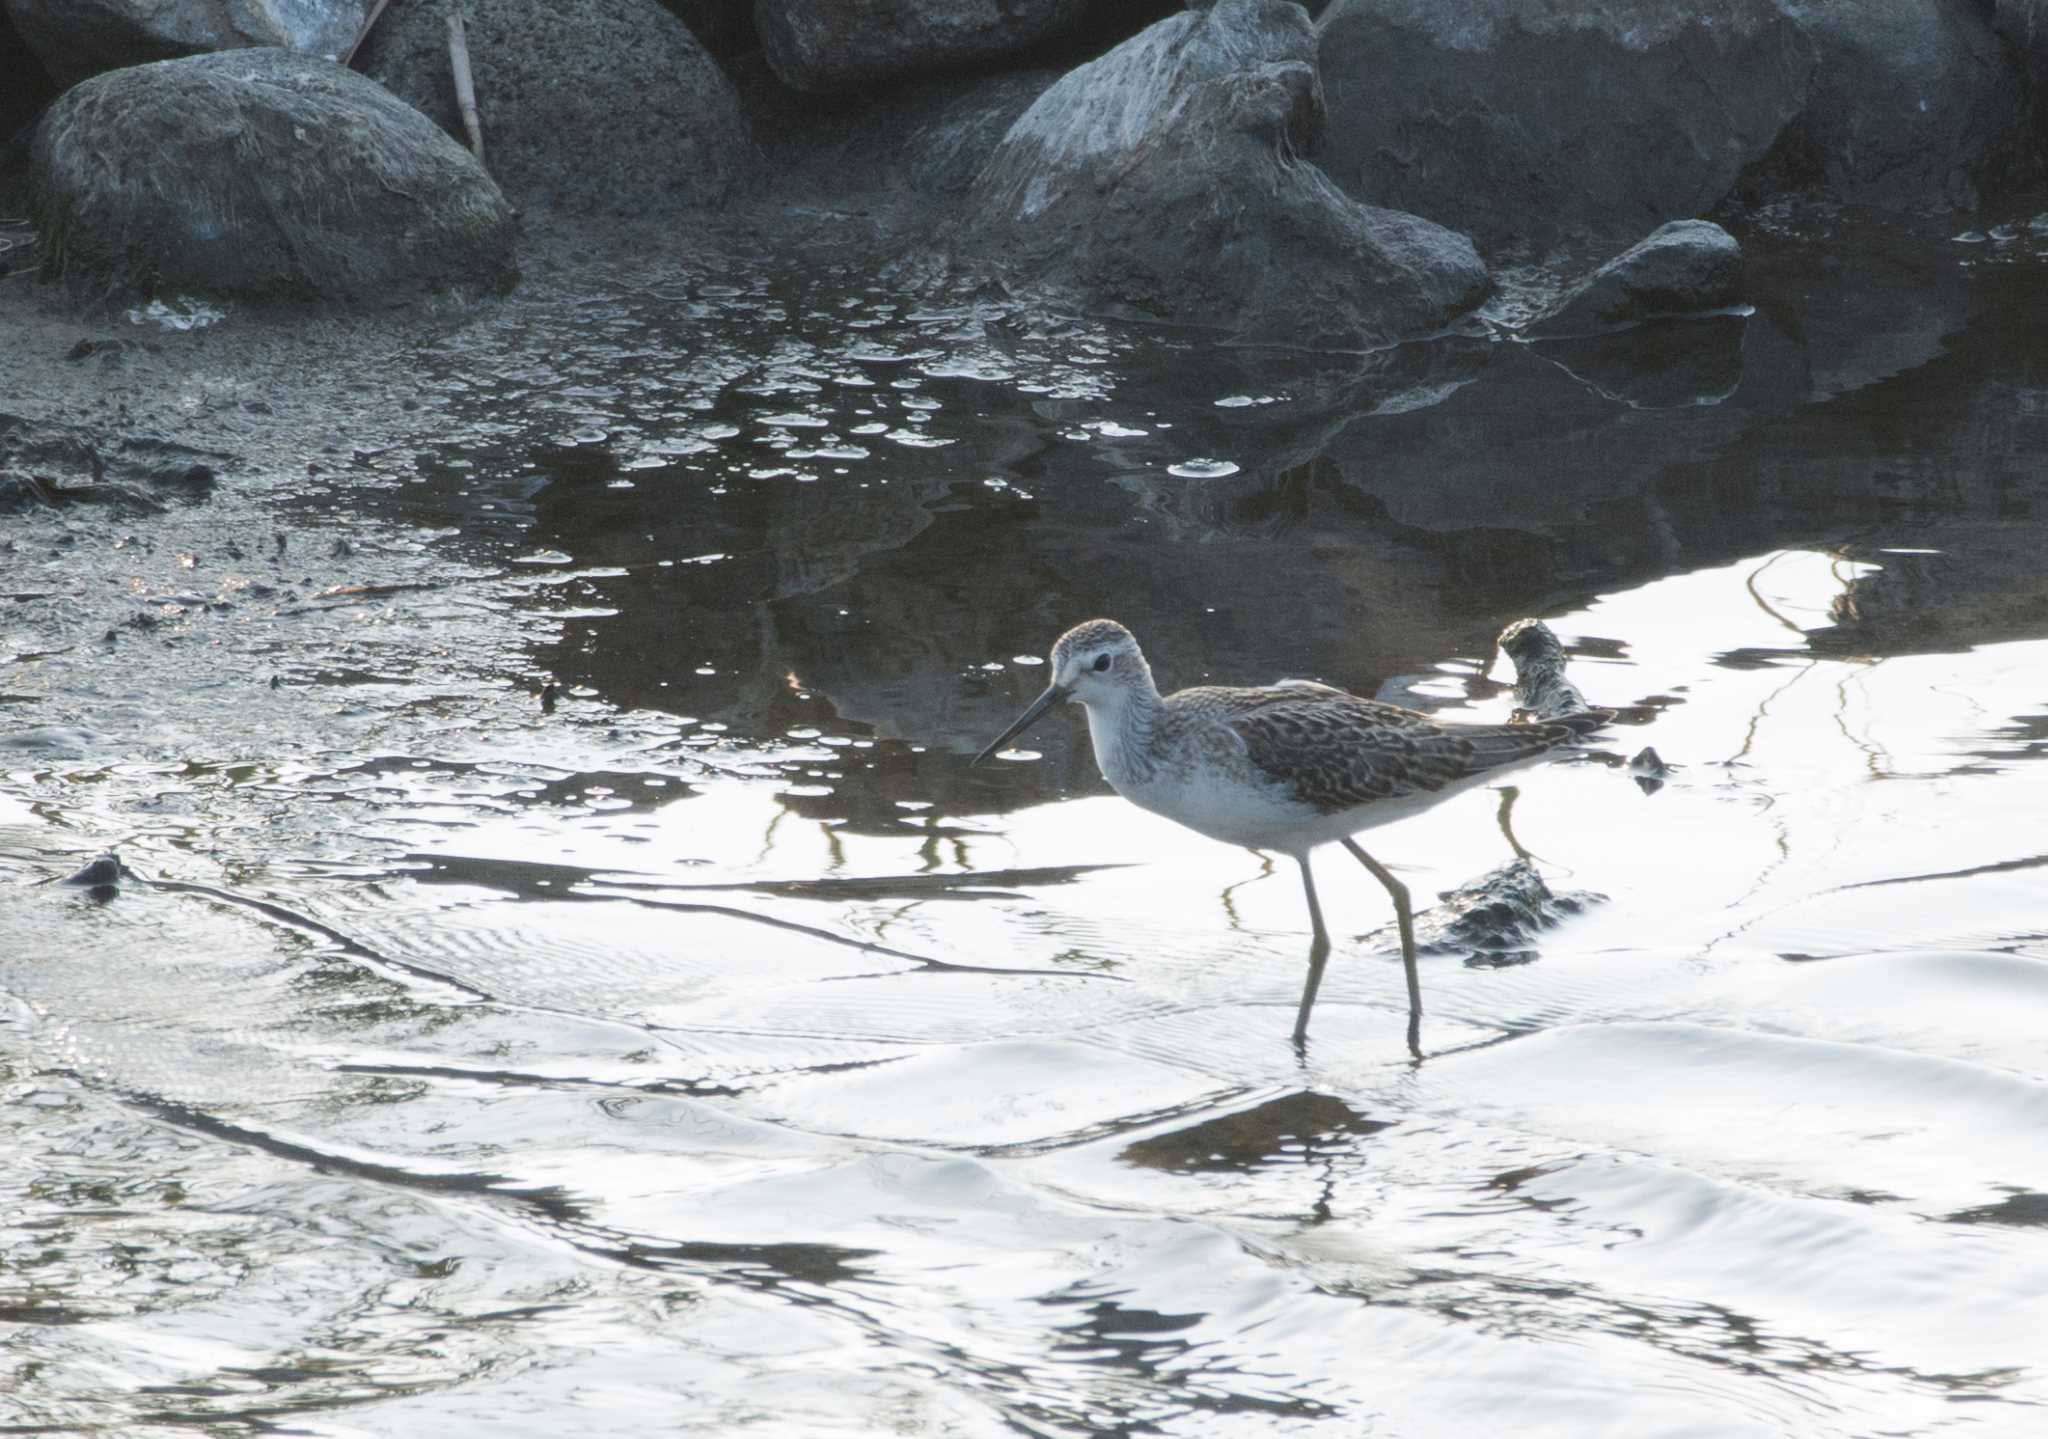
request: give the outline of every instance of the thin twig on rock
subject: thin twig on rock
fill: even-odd
[[[389,0],[375,0],[367,12],[364,20],[347,52],[343,56],[340,63],[345,67],[351,66],[356,55],[389,2]]]
[[[457,102],[473,154],[481,166],[484,160],[484,145],[460,6],[452,4],[447,15],[451,64]]]

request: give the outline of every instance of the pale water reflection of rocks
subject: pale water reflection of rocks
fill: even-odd
[[[157,452],[107,453],[150,509],[67,502],[62,446],[38,451],[46,492],[12,500],[0,588],[0,1420],[20,1433],[571,1434],[2027,1434],[2048,1397],[2044,890],[2048,642],[2040,257],[1909,234],[1751,240],[1751,313],[1548,345],[1466,332],[1369,355],[1217,348],[1188,333],[1044,319],[978,295],[908,297],[832,272],[690,280],[596,263],[398,352],[279,339],[262,368],[302,366],[323,407],[272,420],[241,405],[264,380],[203,332],[105,364],[107,386],[180,386],[226,436],[211,495],[151,491]],[[1485,962],[1453,943],[1424,955],[1432,1058],[1406,1062],[1401,979],[1378,886],[1325,862],[1322,896],[1338,941],[1305,1057],[1287,1043],[1307,939],[1294,876],[1145,816],[1105,792],[1077,725],[1049,718],[1035,760],[970,771],[965,761],[1042,683],[1045,640],[1099,611],[1131,623],[1167,684],[1309,676],[1479,719],[1514,706],[1492,639],[1509,618],[1545,616],[1589,700],[1625,711],[1604,758],[1516,775],[1513,832],[1557,895],[1604,894]],[[1497,794],[1479,790],[1384,834],[1380,851],[1424,899],[1510,860]],[[128,871],[100,901],[60,881],[112,850]],[[1625,767],[1647,745],[1670,763],[1651,799]]]

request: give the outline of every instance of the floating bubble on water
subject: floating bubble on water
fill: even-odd
[[[955,439],[926,435],[915,431],[899,428],[889,432],[886,438],[898,444],[916,448],[936,448],[949,446],[955,443]]]
[[[1232,461],[1208,458],[1195,458],[1168,466],[1168,473],[1177,477],[1195,479],[1205,479],[1220,478],[1240,472],[1240,466]]]
[[[783,412],[754,417],[754,422],[759,425],[789,428],[821,428],[827,425],[828,421],[825,417],[805,412]]]
[[[1036,761],[1042,758],[1042,752],[1019,748],[1013,748],[999,751],[994,757],[999,760],[1019,763]]]
[[[785,785],[778,791],[781,795],[795,797],[825,797],[834,794],[834,787],[830,785],[816,784]]]
[[[877,345],[857,344],[849,347],[844,353],[844,358],[866,364],[900,364],[940,358],[943,352],[935,349],[896,351]]]
[[[572,563],[572,556],[562,551],[553,549],[543,549],[516,557],[510,562],[516,564],[541,565],[563,565]]]
[[[1276,403],[1280,397],[1268,395],[1262,396],[1253,396],[1245,394],[1235,394],[1215,400],[1214,406],[1218,408],[1241,408],[1266,405]]]
[[[715,441],[732,438],[742,433],[738,426],[727,423],[720,423],[704,427],[699,433],[704,440]]]
[[[193,298],[180,296],[171,305],[158,298],[145,306],[130,309],[127,313],[131,323],[136,325],[153,324],[165,330],[186,331],[206,328],[225,319],[225,311]]]
[[[1020,654],[1012,657],[1012,663],[1022,666],[1038,666],[1045,663],[1043,657],[1035,655]]]
[[[922,373],[930,378],[973,380],[991,382],[1004,382],[1015,378],[1015,373],[992,358],[974,358],[957,357],[939,364],[923,367]]]
[[[1092,426],[1095,431],[1105,437],[1116,438],[1133,438],[1146,436],[1150,431],[1142,428],[1126,426],[1114,421],[1101,421]]]
[[[1980,244],[1985,242],[1987,238],[1984,232],[1970,228],[1951,237],[1952,243],[1965,244]]]

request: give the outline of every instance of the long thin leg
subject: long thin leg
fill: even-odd
[[[1408,1047],[1417,1060],[1423,1058],[1420,1043],[1421,998],[1409,892],[1404,884],[1360,847],[1352,838],[1344,837],[1341,842],[1348,851],[1364,865],[1389,893],[1395,908],[1409,999]]]
[[[1521,860],[1533,861],[1534,856],[1522,846],[1513,831],[1511,817],[1513,808],[1519,794],[1518,787],[1511,785],[1505,785],[1500,788],[1501,797],[1497,812],[1497,823],[1516,857]]]
[[[1318,899],[1308,855],[1305,851],[1297,859],[1301,871],[1313,932],[1308,971],[1299,1007],[1293,1038],[1298,1047],[1305,1042],[1309,1017],[1319,988],[1330,947],[1330,942]]]

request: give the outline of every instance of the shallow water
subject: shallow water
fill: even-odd
[[[1899,235],[1758,245],[1756,313],[1562,348],[1468,332],[1371,356],[1219,350],[1196,337],[1031,317],[985,295],[908,299],[861,277],[583,275],[418,350],[404,382],[429,422],[310,492],[276,481],[288,547],[248,533],[229,555],[214,511],[167,515],[132,548],[134,628],[109,641],[67,585],[61,525],[23,531],[1,645],[0,889],[0,1433],[620,1434],[2036,1434],[2048,1396],[2048,1064],[2048,624],[2039,256]],[[1370,836],[1421,899],[1530,850],[1553,888],[1600,896],[1519,955],[1424,958],[1426,1063],[1409,1065],[1385,896],[1338,851],[1317,865],[1337,946],[1304,1055],[1288,1044],[1307,928],[1291,866],[1206,842],[1107,794],[1077,724],[1056,715],[1029,736],[1037,757],[970,771],[965,760],[1043,684],[1046,643],[1094,612],[1129,622],[1167,684],[1312,676],[1476,719],[1511,712],[1493,634],[1538,613],[1568,642],[1576,683],[1623,718],[1594,748]],[[134,872],[110,901],[52,882],[109,848]],[[1648,744],[1673,770],[1646,796],[1622,763]]]

